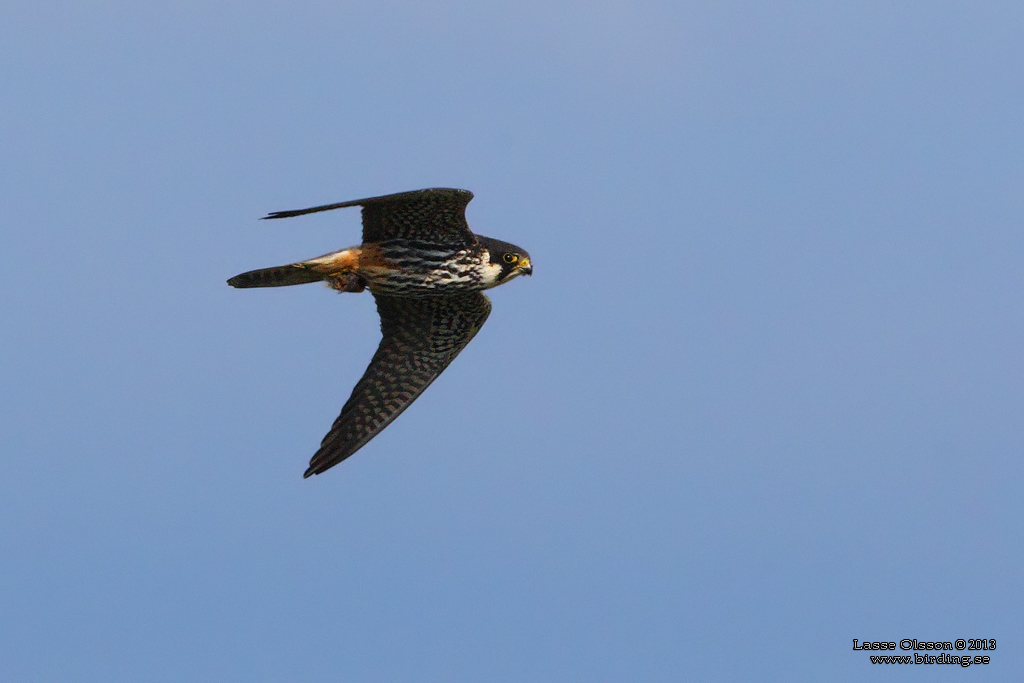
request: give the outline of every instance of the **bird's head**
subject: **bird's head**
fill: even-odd
[[[521,248],[506,242],[480,236],[479,240],[488,251],[490,268],[494,274],[492,286],[499,285],[520,275],[532,275],[532,265],[529,254]]]

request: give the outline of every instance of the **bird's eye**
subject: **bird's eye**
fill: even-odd
[[[515,263],[518,259],[518,255],[511,253],[505,253],[503,256],[503,261],[510,264]]]

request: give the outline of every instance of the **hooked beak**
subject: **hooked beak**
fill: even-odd
[[[532,264],[528,258],[522,258],[519,264],[518,269],[521,273],[529,276],[532,275]]]

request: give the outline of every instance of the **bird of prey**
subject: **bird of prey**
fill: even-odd
[[[226,281],[235,288],[274,287],[323,281],[339,292],[361,292],[368,288],[375,299],[381,322],[383,340],[303,476],[320,474],[355,453],[401,414],[438,376],[475,335],[490,314],[491,301],[481,292],[533,271],[528,252],[514,245],[474,234],[466,223],[465,208],[474,195],[465,189],[433,188],[318,206],[311,208],[271,213],[263,218],[276,219],[353,206],[362,206],[362,244],[297,263],[245,272]]]

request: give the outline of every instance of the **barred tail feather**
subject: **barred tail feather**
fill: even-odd
[[[238,288],[275,287],[305,284],[324,280],[324,275],[297,264],[288,265],[255,270],[243,273],[229,279],[227,283],[233,287]]]

